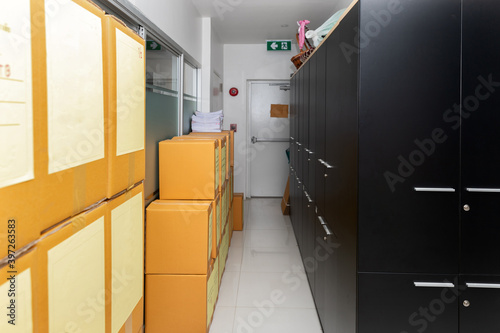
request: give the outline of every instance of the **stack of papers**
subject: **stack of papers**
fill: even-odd
[[[208,113],[196,112],[192,117],[192,132],[221,132],[223,127],[223,118],[224,118],[222,109],[220,111]]]

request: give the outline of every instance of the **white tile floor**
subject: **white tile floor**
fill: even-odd
[[[244,212],[244,231],[234,232],[224,275],[222,280],[219,297],[210,333],[322,333],[321,328],[295,239],[289,217],[282,215],[280,205],[281,199],[245,199]]]

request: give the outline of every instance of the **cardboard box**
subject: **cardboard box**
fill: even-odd
[[[229,232],[229,245],[231,245],[232,238],[234,229],[234,210],[232,206],[229,213],[229,228],[228,226]]]
[[[219,264],[215,262],[216,264],[212,265],[209,274],[203,275],[146,275],[146,309],[145,314],[147,333],[181,332],[208,332],[217,300],[219,287],[218,280],[219,274],[218,270]]]
[[[219,168],[219,191],[222,191],[222,186],[226,180],[225,173],[227,169],[227,163],[226,152],[227,154],[226,145],[226,137],[220,137],[219,138],[215,138],[218,142],[219,156],[219,160],[218,164]],[[174,137],[171,139],[177,141],[192,140],[213,140],[213,137],[207,138],[203,137],[184,135],[186,136],[180,136]]]
[[[106,284],[111,306],[108,310],[107,330],[111,332],[134,332],[139,330],[143,323],[144,293],[144,187],[142,182],[114,199],[108,202],[106,216],[106,244],[111,244],[106,246],[106,259],[108,263],[106,272]]]
[[[219,285],[222,278],[223,274],[225,270],[226,263],[229,250],[229,232],[227,227],[226,227],[223,234],[219,254]]]
[[[230,162],[232,158],[231,145],[230,139],[231,139],[229,131],[226,132],[219,132],[221,133],[213,132],[191,132],[188,136],[200,137],[211,138],[225,138],[226,140],[226,152],[226,159]],[[226,172],[225,176],[227,180],[229,176],[230,163],[226,163]]]
[[[146,274],[207,274],[212,259],[217,258],[217,227],[215,202],[179,201],[168,201],[156,200],[147,207],[146,248]]]
[[[284,195],[281,202],[281,207],[283,215],[289,215],[290,211],[290,205],[289,200],[290,202],[289,189],[289,183],[290,181],[289,176],[288,178],[285,190]]]
[[[38,326],[36,331],[54,333],[80,330],[84,332],[106,332],[107,314],[111,305],[109,301],[109,290],[106,283],[106,276],[110,268],[107,254],[109,247],[105,241],[105,222],[107,210],[107,204],[103,204],[93,210],[83,213],[73,218],[44,234],[37,245],[37,262],[39,269],[36,285]]]
[[[223,186],[221,193],[221,205],[222,225],[222,229],[223,231],[227,223],[227,210],[228,212],[227,203],[227,192],[226,188],[227,188],[226,182]]]
[[[0,332],[35,332],[38,326],[37,319],[37,309],[36,305],[37,293],[36,285],[38,265],[36,259],[36,247],[23,254],[11,254],[11,260],[7,257],[0,261],[0,266],[4,266],[0,269],[1,284],[0,282],[0,298],[4,314],[0,324]]]
[[[207,140],[193,140],[187,141],[166,140],[159,143],[159,172],[160,200],[212,200],[216,197],[219,187],[219,167],[218,169],[219,158],[218,141],[214,139],[213,141]]]
[[[31,32],[31,40],[11,39],[15,45],[2,45],[3,51],[0,60],[6,60],[18,68],[11,78],[23,81],[6,81],[2,83],[3,91],[9,91],[26,98],[25,103],[16,107],[17,119],[22,126],[2,127],[2,133],[8,134],[9,140],[0,139],[0,151],[8,151],[10,171],[2,169],[3,177],[0,181],[0,220],[16,219],[16,250],[36,240],[44,230],[83,211],[106,197],[107,175],[107,159],[105,153],[105,116],[103,88],[105,80],[102,63],[103,37],[99,32],[104,30],[104,12],[88,1],[76,0],[57,4],[59,9],[45,19],[45,0],[31,0],[31,8],[28,1],[9,2],[8,7],[16,6],[14,13],[19,13],[20,17],[13,14],[7,22],[14,34],[23,35],[24,28]],[[7,256],[7,228],[0,228],[0,258]],[[61,36],[71,35],[72,43],[61,49]],[[72,25],[66,25],[68,12],[75,16]],[[79,19],[80,15],[90,19],[91,23]],[[80,32],[79,37],[70,34],[76,30]],[[23,77],[17,77],[18,73],[24,73]],[[71,68],[70,72],[64,73],[67,68]],[[15,98],[7,94],[6,98]],[[62,72],[64,79],[59,79]]]
[[[233,214],[234,224],[233,229],[237,231],[242,231],[243,229],[243,219],[244,215],[243,208],[243,193],[236,193],[234,194],[233,205]]]
[[[132,30],[127,27],[115,17],[107,15],[105,19],[105,75],[107,75],[107,84],[105,88],[107,114],[105,126],[108,132],[107,138],[106,153],[108,157],[108,178],[107,197],[109,198],[121,191],[126,189],[145,178],[145,41]]]

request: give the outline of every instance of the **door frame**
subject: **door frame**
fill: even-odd
[[[246,161],[245,165],[246,169],[245,178],[245,188],[244,195],[245,199],[251,198],[251,164],[252,160],[249,156],[249,154],[252,150],[253,145],[250,138],[252,131],[252,116],[251,112],[252,102],[252,85],[257,84],[273,84],[279,83],[290,84],[290,78],[286,79],[251,79],[247,80],[247,91],[246,114],[246,129],[247,137],[245,138],[246,146]]]

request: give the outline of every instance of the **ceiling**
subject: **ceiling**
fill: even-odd
[[[200,13],[202,17],[212,17],[212,26],[223,44],[256,44],[263,43],[267,40],[294,39],[298,28],[296,21],[306,19],[312,22],[307,26],[313,30],[318,27],[337,11],[348,6],[351,0],[191,0]]]

